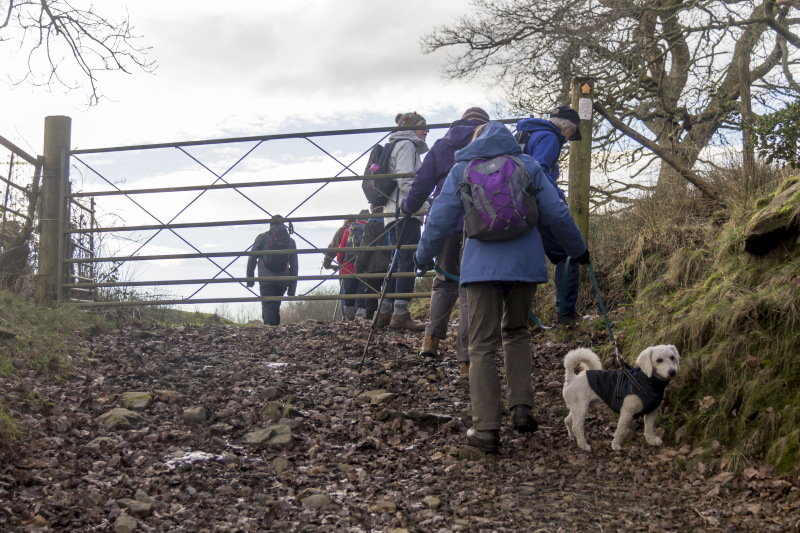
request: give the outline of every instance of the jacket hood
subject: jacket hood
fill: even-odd
[[[448,131],[443,138],[447,141],[449,145],[456,147],[463,147],[467,145],[471,139],[476,128],[482,124],[481,122],[473,120],[458,120],[453,123]]]
[[[455,152],[455,157],[456,161],[469,161],[479,158],[491,158],[503,154],[513,155],[523,153],[514,137],[507,127],[500,122],[496,121],[490,121],[483,130],[478,138],[473,141],[464,148]]]
[[[518,121],[516,128],[516,131],[533,133],[538,132],[548,132],[556,134],[559,141],[562,145],[566,143],[566,139],[558,127],[548,120],[537,118],[529,118]]]
[[[402,131],[398,131],[391,133],[387,139],[387,142],[390,142],[403,139],[412,141],[414,144],[417,152],[421,154],[427,152],[429,149],[426,142],[421,139],[415,132],[414,130],[404,130]]]

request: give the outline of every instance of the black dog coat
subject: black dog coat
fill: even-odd
[[[663,400],[664,392],[668,382],[647,376],[639,367],[630,370],[631,377],[639,384],[640,389],[636,390],[631,380],[620,371],[616,370],[587,370],[586,374],[588,382],[593,391],[616,413],[620,413],[624,398],[633,393],[640,397],[644,405],[641,411],[635,414],[646,414],[655,410]],[[618,391],[617,389],[617,380],[622,380]]]

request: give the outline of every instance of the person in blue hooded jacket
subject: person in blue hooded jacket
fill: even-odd
[[[446,177],[455,163],[455,152],[465,147],[471,141],[476,128],[490,120],[487,112],[479,107],[471,107],[463,113],[461,119],[453,123],[445,135],[434,143],[416,172],[410,189],[401,205],[402,212],[409,215],[421,209],[429,197],[438,197]],[[437,358],[439,341],[446,336],[449,320],[457,299],[460,311],[456,348],[456,357],[461,366],[462,378],[468,378],[469,372],[467,302],[466,291],[459,287],[459,283],[437,272],[432,284],[430,306],[430,320],[426,327],[420,356]],[[436,265],[446,272],[457,278],[460,274],[460,260],[463,236],[461,223],[445,242],[441,251],[436,257]]]
[[[570,140],[581,141],[579,128],[580,120],[578,113],[566,104],[551,111],[549,120],[534,118],[523,119],[517,123],[517,132],[522,132],[529,135],[523,151],[535,159],[563,202],[568,203],[565,194],[557,185],[560,171],[558,161],[563,146]],[[559,317],[559,323],[566,324],[582,321],[582,316],[575,311],[579,287],[579,266],[571,261],[567,273],[566,293],[562,295],[562,285],[567,256],[566,252],[552,233],[544,229],[541,234],[547,257],[555,267],[554,278],[556,290],[556,309],[561,309],[563,295],[563,312]]]
[[[444,185],[431,210],[414,258],[418,274],[431,267],[433,259],[453,232],[462,216],[462,204],[458,192],[468,163],[474,159],[489,159],[503,154],[514,155],[522,161],[533,183],[539,215],[537,227],[524,236],[514,239],[488,242],[468,238],[464,244],[461,266],[460,284],[466,288],[469,306],[469,378],[473,425],[467,433],[467,442],[491,453],[498,452],[502,410],[500,376],[493,360],[497,344],[502,344],[507,384],[507,403],[511,411],[513,428],[520,432],[532,432],[538,430],[538,423],[532,413],[533,399],[531,372],[530,334],[527,319],[537,284],[548,282],[548,274],[540,232],[544,230],[552,232],[570,256],[580,263],[589,262],[589,253],[567,207],[533,158],[523,154],[513,135],[501,122],[492,121],[476,131],[476,137],[469,145],[455,153],[456,163],[446,178]]]

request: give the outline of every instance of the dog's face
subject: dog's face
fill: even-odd
[[[637,358],[636,365],[649,377],[653,377],[666,381],[670,380],[676,375],[680,368],[679,363],[680,356],[677,349],[674,345],[660,345],[647,348]]]

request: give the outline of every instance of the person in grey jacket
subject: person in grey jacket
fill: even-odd
[[[423,220],[419,217],[406,217],[399,211],[399,207],[412,185],[413,177],[395,178],[397,186],[383,212],[396,214],[385,219],[392,239],[391,244],[415,245],[419,240]],[[393,174],[416,172],[422,164],[421,155],[429,149],[425,141],[428,133],[427,129],[395,131],[388,137],[387,142],[399,141],[393,147],[389,165],[389,172]],[[422,332],[426,325],[412,319],[408,310],[409,299],[384,299],[378,312],[376,325]],[[415,277],[391,277],[386,289],[386,293],[413,293]],[[396,272],[414,272],[413,250],[398,250]],[[425,119],[415,112],[397,114],[395,120],[398,126],[425,125]],[[420,210],[427,213],[428,205],[426,201]]]
[[[468,164],[472,159],[490,159],[503,154],[516,156],[523,163],[532,182],[539,214],[537,226],[530,233],[514,239],[494,241],[482,241],[470,238],[464,243],[460,282],[467,290],[469,313],[470,396],[472,405],[473,425],[467,432],[467,442],[487,452],[496,453],[499,448],[501,419],[501,383],[494,356],[497,345],[502,343],[507,385],[507,402],[512,414],[512,427],[519,432],[532,432],[538,430],[538,423],[532,413],[534,395],[531,383],[532,364],[527,319],[537,285],[549,281],[540,229],[550,230],[571,257],[581,264],[589,261],[589,253],[566,205],[561,200],[535,159],[523,154],[513,135],[501,122],[492,121],[476,130],[476,137],[469,145],[455,153],[456,163],[448,175],[441,193],[434,203],[414,258],[418,274],[428,269],[447,238],[451,236],[462,215],[462,204],[458,191]]]
[[[254,277],[256,262],[258,266],[258,278],[264,278],[282,276],[298,276],[298,261],[297,254],[288,252],[285,262],[285,268],[278,270],[270,270],[265,259],[272,256],[266,255],[257,256],[253,255],[249,256],[246,271],[247,277]],[[260,291],[261,297],[277,296],[281,297],[288,292],[288,296],[295,296],[297,281],[265,280],[259,280]],[[253,252],[270,250],[270,236],[274,229],[281,233],[279,226],[282,226],[287,235],[291,232],[285,225],[282,217],[276,215],[270,223],[270,230],[257,236],[252,248]],[[281,300],[275,301],[262,301],[262,317],[265,325],[280,325],[280,312]],[[288,250],[296,250],[295,241],[288,237]],[[255,283],[251,281],[247,283],[247,287],[253,287]]]

